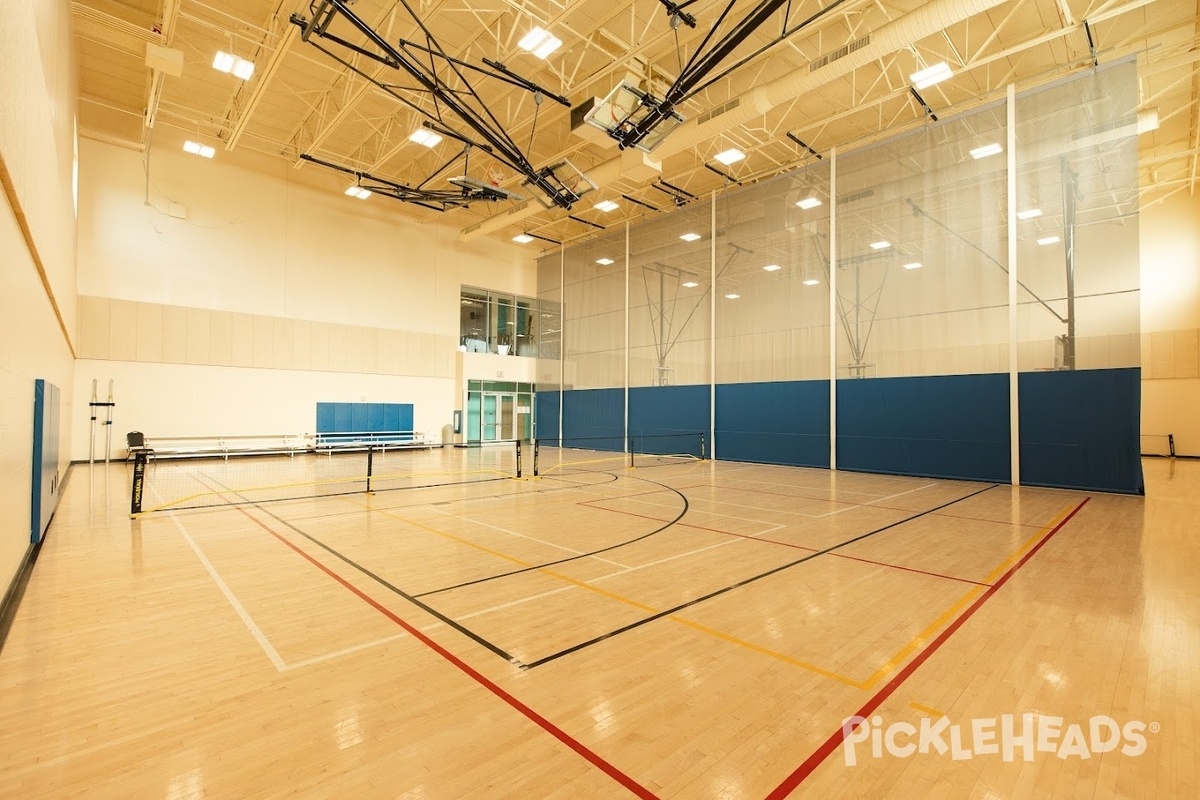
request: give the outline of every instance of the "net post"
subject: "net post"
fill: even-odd
[[[700,435],[700,448],[699,455],[701,460],[705,460],[706,456],[706,438],[705,433],[701,432]]]
[[[366,492],[371,494],[371,480],[373,473],[373,454],[375,449],[373,445],[368,445],[367,450]]]
[[[534,439],[532,443],[533,447],[533,453],[532,457],[533,461],[533,476],[538,478],[539,474],[540,439]]]
[[[628,466],[633,469],[634,465],[635,441],[633,436],[630,436],[628,441],[629,445],[629,462]]]
[[[518,438],[515,442],[516,466],[516,478],[522,478],[522,441]]]
[[[1175,458],[1176,454],[1174,438],[1173,434],[1168,434],[1169,453],[1171,458]]]
[[[142,513],[145,476],[148,455],[144,452],[135,452],[134,463],[134,469],[131,494],[130,517],[133,518]]]

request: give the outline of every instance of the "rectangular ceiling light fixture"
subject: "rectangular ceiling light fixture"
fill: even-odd
[[[890,247],[891,243],[885,240],[882,240],[871,243],[869,246],[873,249],[876,250],[882,250]]]
[[[714,156],[715,160],[727,166],[742,160],[746,157],[745,153],[736,148],[731,148],[718,153]]]
[[[606,257],[603,257],[596,260],[596,263],[605,266],[615,263],[614,260]]]
[[[619,204],[611,200],[604,200],[595,204],[594,208],[604,212],[610,212],[619,208]]]
[[[523,244],[525,244],[533,241],[533,237],[525,233],[522,233],[512,237],[512,241]]]
[[[254,63],[222,51],[217,51],[212,64],[213,68],[221,72],[234,75],[243,80],[249,80],[253,74],[255,67]]]
[[[781,266],[776,264],[768,264],[763,267],[763,271],[773,272],[781,270]]]
[[[698,240],[702,238],[699,234],[693,232],[689,232],[682,235],[678,238],[687,242],[693,242]]]
[[[346,188],[345,195],[364,200],[371,196],[372,192],[363,188],[357,184],[356,184]]]
[[[810,278],[803,281],[803,285],[810,286],[814,286],[819,284],[821,282],[817,279],[813,278]]]
[[[923,266],[921,262],[911,262],[903,265],[903,268],[907,270],[912,270],[921,268]]]
[[[814,195],[803,199],[797,202],[796,205],[803,210],[808,210],[822,205],[822,201]]]
[[[1017,213],[1017,218],[1023,221],[1033,219],[1042,216],[1043,212],[1040,208],[1031,208]]]
[[[1001,153],[1003,149],[1001,145],[997,143],[993,143],[975,148],[970,151],[970,155],[976,160],[980,159]]]
[[[1060,238],[1055,235],[1044,237],[1037,239],[1037,244],[1045,246],[1055,244],[1060,242]]]
[[[421,127],[408,136],[409,140],[427,147],[432,148],[441,142],[444,137],[434,132]]]
[[[562,45],[562,41],[541,27],[535,27],[518,42],[518,47],[540,59],[545,59]]]
[[[696,288],[699,284],[694,281],[687,281],[682,283],[682,286],[686,288]]]
[[[183,148],[186,152],[200,156],[211,160],[215,154],[215,149],[211,146],[205,145],[189,140],[184,143]]]
[[[943,61],[911,74],[910,79],[915,89],[920,90],[927,88],[952,77],[953,73],[945,61]]]
[[[740,295],[736,293],[730,293],[725,295],[725,299],[735,300],[740,298]]]

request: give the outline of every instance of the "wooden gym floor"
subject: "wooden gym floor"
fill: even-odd
[[[279,797],[380,798],[1156,797],[1200,797],[1196,751],[1200,730],[1200,462],[1146,461],[1147,499],[971,483],[717,462],[667,462],[627,470],[619,460],[556,468],[548,451],[540,478],[151,514],[128,519],[128,467],[75,467],[0,660],[0,797],[239,798]],[[1030,742],[992,753],[1007,715]],[[868,723],[845,734],[842,721],[857,714]]]

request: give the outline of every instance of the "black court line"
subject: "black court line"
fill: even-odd
[[[247,499],[244,494],[232,490],[228,491],[244,499],[236,504],[231,502],[178,506],[165,506],[152,509],[148,512],[194,510],[251,504],[290,502],[339,497],[366,493],[365,485],[366,477],[361,478],[349,478],[345,482],[357,481],[364,483],[364,488],[344,491],[255,500]],[[425,489],[478,484],[516,479],[512,476],[499,476],[467,481],[453,481],[440,483],[384,488],[372,488],[371,493]],[[396,480],[399,476],[392,477],[384,476],[373,476],[372,481]],[[256,491],[252,488],[245,491]],[[264,489],[258,491],[268,491]]]
[[[576,652],[685,609],[709,600],[839,549],[887,530],[891,529],[996,488],[1000,484],[994,484],[973,492],[965,496],[881,527],[762,573],[750,577],[627,625],[526,664],[522,669],[531,669]]]
[[[421,601],[350,558],[289,522],[252,501],[237,505],[238,510],[246,513],[242,506],[250,505],[292,531],[308,540],[379,584],[433,616],[483,647],[517,667],[525,669],[526,665],[514,656],[451,618]],[[230,490],[216,479],[200,473],[204,477],[212,481],[229,493],[239,497],[236,491]]]
[[[383,512],[439,505],[449,505],[461,503],[481,502],[494,499],[513,499],[529,495],[563,491],[573,488],[583,488],[615,482],[619,477],[605,473],[610,480],[581,484],[576,484],[504,493],[491,494],[399,505],[393,505],[368,508],[358,505],[351,509],[340,511],[297,517],[293,520],[299,522],[333,518],[373,512]],[[447,485],[457,485],[468,486],[482,481],[470,481]],[[300,500],[309,500],[315,498],[294,498]],[[351,494],[363,494],[366,492],[359,491]],[[428,487],[410,487],[414,488],[430,488]],[[221,506],[212,506],[213,509]]]
[[[639,480],[659,486],[678,495],[683,500],[683,508],[675,518],[652,531],[629,540],[578,555],[515,570],[420,593],[414,597],[423,597],[496,580],[590,557],[641,541],[669,529],[681,520],[687,513],[689,506],[687,497],[678,489],[647,479],[629,475],[623,476],[635,480]]]

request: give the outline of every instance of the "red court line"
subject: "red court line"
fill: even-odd
[[[1052,530],[986,591],[927,647],[922,651],[874,696],[853,715],[866,719],[935,652],[991,597],[1058,532],[1062,529],[1091,498],[1087,496]],[[766,800],[783,800],[803,782],[842,743],[845,733],[842,725],[778,786],[767,796]],[[851,730],[858,728],[857,723]]]
[[[350,583],[341,576],[239,506],[240,511],[267,532],[332,578],[352,593],[384,615],[472,679],[560,741],[638,797],[648,800],[657,800],[657,796],[534,710],[503,689],[415,627],[408,623],[384,606]]]
[[[726,487],[710,484],[702,484],[697,486],[679,487],[679,491],[702,489],[716,489],[728,491],[739,491],[783,497],[796,500],[808,500],[858,508],[874,508],[912,513],[917,509],[904,508],[882,505],[872,501],[860,502],[802,495],[797,495],[740,487]],[[1037,524],[995,520],[936,512],[932,512],[929,516],[936,516],[1004,525],[1016,525],[1022,527],[1041,528]],[[735,507],[739,504],[708,498],[699,498],[710,502],[721,503]],[[781,509],[755,509],[773,513],[791,513]],[[815,487],[804,487],[816,491],[824,491]],[[826,515],[818,515],[811,518],[818,519]]]
[[[966,583],[986,587],[992,585],[964,578],[937,573],[838,553],[828,553],[831,557],[846,559],[888,568]],[[797,549],[817,553],[818,549],[787,542],[731,532],[685,523],[676,523],[676,527],[685,527],[713,532],[718,534]],[[589,506],[609,511],[662,522],[669,521],[627,511],[593,506]],[[600,499],[595,501],[580,501],[580,504],[600,502]]]

